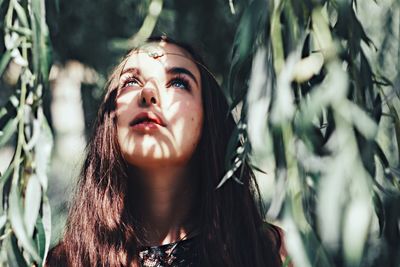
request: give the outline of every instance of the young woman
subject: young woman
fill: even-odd
[[[228,106],[220,88],[199,57],[189,46],[171,40],[165,37],[150,38],[146,44],[129,52],[115,69],[109,79],[104,100],[100,108],[93,136],[88,145],[88,152],[73,202],[71,206],[64,235],[59,244],[51,250],[47,259],[47,266],[174,266],[192,266],[273,267],[282,265],[279,253],[281,242],[280,234],[275,227],[264,222],[261,213],[258,188],[251,170],[246,163],[242,177],[243,185],[229,180],[221,188],[215,189],[225,171],[224,160],[228,140],[235,126],[232,116],[228,115]]]

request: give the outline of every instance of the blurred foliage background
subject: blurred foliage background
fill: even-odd
[[[0,185],[2,197],[0,213],[0,266],[22,266],[41,265],[49,247],[57,242],[64,225],[68,205],[76,179],[79,173],[87,137],[91,130],[108,73],[128,49],[148,36],[165,34],[175,39],[193,44],[203,55],[210,69],[216,76],[238,120],[238,127],[232,136],[226,159],[227,174],[221,178],[221,185],[231,178],[240,183],[240,168],[243,161],[250,160],[255,168],[267,210],[265,217],[285,228],[287,249],[295,266],[400,266],[400,167],[399,163],[400,145],[400,46],[400,0],[268,0],[170,1],[154,0],[88,1],[0,0],[0,76]]]

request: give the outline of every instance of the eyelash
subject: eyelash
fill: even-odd
[[[191,88],[189,80],[185,77],[179,74],[174,77],[170,79],[166,86],[168,87],[168,88],[177,84],[178,83],[180,83],[184,86],[182,87],[176,86],[174,87],[182,89],[184,90],[191,91]],[[142,86],[140,79],[133,75],[125,78],[122,82],[122,88],[124,88],[132,86]],[[137,84],[133,85],[129,85],[127,84],[131,83],[134,82]]]
[[[177,84],[177,83],[181,83],[183,86],[184,87],[174,86],[176,87],[184,90],[191,91],[190,83],[187,78],[181,75],[178,75],[174,77],[168,82],[167,87],[170,87]]]
[[[124,79],[121,84],[122,84],[122,88],[130,87],[129,86],[128,84],[132,82],[136,82],[138,86],[141,86],[141,82],[140,81],[137,77],[132,75],[133,76],[129,76]]]

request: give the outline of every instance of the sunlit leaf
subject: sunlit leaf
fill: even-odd
[[[32,239],[28,236],[26,227],[24,224],[23,213],[23,209],[21,201],[21,197],[18,191],[19,190],[16,186],[12,186],[10,194],[9,203],[9,216],[12,228],[16,236],[24,249],[29,252],[35,261],[40,262],[41,259],[37,251],[34,243]]]
[[[0,119],[3,119],[3,116],[7,115],[8,112],[6,108],[5,107],[1,107],[0,110]]]
[[[344,245],[343,247],[346,260],[349,266],[359,266],[361,262],[364,248],[367,240],[370,225],[371,217],[371,209],[369,201],[367,194],[366,196],[357,198],[355,199],[348,205],[345,217],[344,218],[343,241]]]
[[[41,186],[38,179],[35,175],[31,175],[29,178],[25,193],[24,217],[24,221],[26,228],[27,236],[32,237],[34,229],[38,216],[42,198],[42,193]]]
[[[13,118],[9,120],[5,126],[0,132],[0,147],[4,146],[16,132],[18,122],[17,118]]]
[[[264,48],[258,48],[253,58],[253,63],[250,77],[249,88],[246,100],[247,102],[247,115],[248,133],[250,141],[255,149],[262,148],[265,146],[265,139],[267,128],[268,115],[269,107],[272,96],[274,77],[272,66],[266,65],[272,63],[271,55],[271,51]]]
[[[348,105],[349,106],[345,109],[341,109],[344,111],[343,116],[345,111],[347,113],[352,116],[351,117],[351,121],[361,134],[363,134],[365,138],[369,139],[373,139],[376,135],[378,129],[377,124],[373,121],[375,120],[371,119],[367,113],[361,109],[354,103],[350,101],[344,101],[346,100],[342,101]]]
[[[40,133],[35,146],[36,160],[36,170],[37,176],[39,180],[45,193],[47,191],[47,187],[48,183],[47,175],[53,144],[53,138],[51,130],[48,124],[47,120],[44,116],[42,109],[38,110],[38,118],[40,118],[41,125],[40,128]]]
[[[317,206],[318,218],[318,226],[320,230],[322,242],[326,248],[332,251],[336,251],[339,247],[340,233],[340,224],[342,216],[344,202],[339,200],[341,200],[342,192],[344,192],[347,187],[347,179],[339,160],[330,162],[327,172],[320,181],[320,186]]]
[[[21,252],[17,244],[17,240],[14,235],[11,235],[10,239],[9,240],[10,247],[7,251],[8,266],[11,267],[28,267],[28,265]]]
[[[317,8],[313,10],[312,15],[313,44],[315,50],[322,53],[325,59],[329,59],[335,55],[335,48],[331,32],[329,28],[329,24],[328,19],[324,16],[322,8]]]
[[[231,178],[233,177],[236,171],[243,163],[242,161],[237,158],[235,160],[235,164],[228,170],[219,183],[216,188],[217,189],[221,187],[222,187],[223,184]]]
[[[24,36],[30,38],[32,34],[32,32],[29,28],[21,27],[10,27],[9,30],[13,32],[17,33],[22,36]]]
[[[299,230],[296,225],[295,221],[291,217],[286,217],[283,223],[286,231],[285,241],[287,249],[292,258],[294,266],[299,266],[310,267],[312,266],[309,260],[307,255],[306,248],[302,240],[301,234]]]
[[[267,217],[270,218],[274,219],[278,218],[282,210],[286,195],[286,180],[287,176],[286,173],[286,169],[282,166],[279,167],[275,169],[275,181],[274,194],[269,208],[267,213]]]
[[[322,54],[320,53],[314,53],[309,56],[309,57],[301,59],[298,63],[296,63],[293,75],[296,82],[301,83],[307,81],[320,72],[322,68],[324,60]]]
[[[295,51],[289,55],[280,73],[277,78],[277,82],[275,98],[271,108],[271,122],[274,124],[282,124],[292,119],[295,111],[294,100],[294,95],[292,91],[291,86],[292,80],[296,62],[298,62],[300,55],[299,51]]]
[[[45,238],[45,240],[44,253],[42,258],[45,260],[50,247],[51,235],[51,209],[50,205],[49,200],[46,195],[43,197],[42,208],[42,222]]]
[[[271,19],[271,37],[270,35],[273,52],[274,58],[274,64],[275,74],[279,74],[284,63],[284,47],[282,37],[282,26],[280,20],[280,15],[283,5],[283,1],[280,1],[274,9]]]
[[[13,5],[19,20],[24,28],[29,28],[29,24],[28,21],[27,16],[24,9],[23,8],[17,0],[10,0],[13,1]]]

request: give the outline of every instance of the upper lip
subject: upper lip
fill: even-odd
[[[128,125],[133,126],[144,121],[149,121],[153,122],[162,126],[165,126],[165,124],[161,117],[155,113],[151,112],[142,112],[135,116],[135,117],[130,123],[130,124]]]

